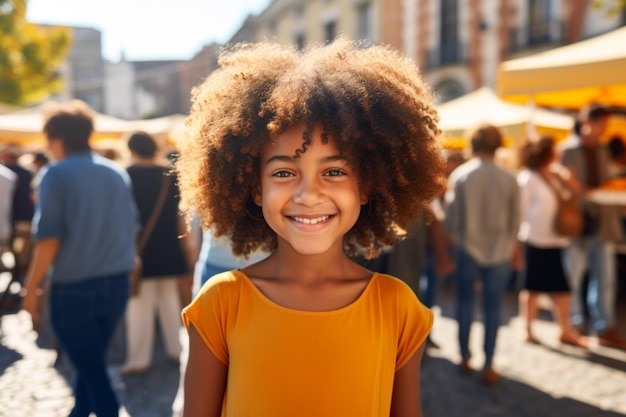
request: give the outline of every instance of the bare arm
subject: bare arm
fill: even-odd
[[[425,347],[424,342],[406,364],[395,373],[390,417],[422,417],[420,385],[420,375],[421,361]]]
[[[210,417],[220,417],[222,408],[222,404],[226,386],[228,367],[218,359],[206,345],[193,325],[190,325],[188,330],[189,336],[189,355],[184,382],[184,404],[183,417],[195,417],[199,416]]]
[[[49,268],[56,258],[60,244],[60,240],[56,238],[45,238],[38,241],[35,245],[32,260],[25,279],[25,284],[26,294],[23,300],[23,309],[30,313],[34,324],[38,324],[40,320],[40,298],[41,292],[39,289],[44,278]]]

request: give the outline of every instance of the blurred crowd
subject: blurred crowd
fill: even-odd
[[[568,139],[557,143],[551,136],[525,137],[520,148],[515,150],[516,162],[501,157],[503,134],[496,126],[480,125],[467,133],[468,149],[445,151],[447,184],[422,219],[407,231],[404,239],[377,259],[356,259],[371,269],[396,276],[407,282],[426,306],[434,307],[439,286],[448,285],[456,287],[456,316],[459,326],[460,372],[469,373],[479,366],[484,384],[497,384],[500,375],[493,367],[502,298],[508,289],[519,293],[519,311],[526,324],[520,341],[538,343],[532,331],[542,293],[549,296],[560,331],[560,343],[587,349],[593,336],[605,346],[626,350],[626,339],[617,332],[616,304],[619,283],[617,250],[625,243],[626,202],[609,204],[593,199],[594,193],[612,180],[626,176],[626,149],[624,138],[614,137],[608,142],[600,142],[611,112],[599,106],[582,110]],[[42,310],[41,321],[33,314],[35,329],[50,326],[43,311],[54,298],[67,300],[58,288],[52,292],[44,275],[59,274],[58,283],[71,282],[75,269],[85,268],[106,278],[117,271],[90,264],[90,257],[114,247],[131,247],[131,259],[123,261],[136,271],[127,307],[118,311],[125,334],[126,354],[123,373],[142,374],[150,369],[156,334],[160,334],[167,356],[177,365],[186,356],[179,338],[181,308],[189,303],[202,284],[214,274],[263,259],[263,252],[244,260],[233,257],[227,238],[215,236],[212,230],[202,231],[193,219],[189,228],[179,210],[180,196],[171,168],[177,153],[145,132],[135,132],[122,142],[102,143],[92,148],[86,145],[94,126],[85,129],[85,147],[72,148],[74,121],[91,122],[88,116],[76,111],[70,120],[51,119],[45,130],[52,146],[45,150],[29,151],[11,143],[0,147],[0,242],[3,252],[12,254],[11,283],[24,286],[27,274],[43,300],[33,308]],[[484,322],[484,364],[473,363],[468,341],[474,312],[474,299],[481,296]],[[58,222],[72,223],[76,237],[74,253],[58,254],[58,248],[35,244],[58,240]],[[556,225],[567,202],[577,209],[579,223],[568,230]],[[81,235],[81,224],[103,218],[101,235],[95,236],[97,244]],[[24,296],[24,292],[9,291],[9,286],[1,290],[0,310]],[[59,353],[85,357],[72,351],[86,347],[66,340],[59,344]],[[42,259],[50,254],[68,257],[68,266],[57,263],[53,272]],[[113,324],[105,333],[101,351],[116,332],[118,320],[112,319]],[[73,200],[75,191],[94,201],[86,205]],[[176,398],[173,411],[180,412],[182,390]],[[437,340],[428,339],[429,348],[438,348]],[[127,192],[129,201],[119,200]]]

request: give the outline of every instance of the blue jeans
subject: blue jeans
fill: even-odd
[[[588,268],[589,274],[589,283],[586,301],[590,316],[593,329],[600,334],[615,325],[615,308],[617,296],[617,275],[614,248],[612,244],[601,241],[597,236],[573,240],[567,250],[565,266],[569,276],[572,297],[571,320],[573,325],[581,325],[584,321],[584,310],[581,298],[582,284],[585,272]]]
[[[119,321],[123,316],[129,296],[129,273],[121,273],[109,276],[99,277],[75,283],[65,284],[56,283],[51,286],[50,297],[50,317],[51,325],[62,348],[67,354],[76,371],[76,380],[74,385],[75,405],[69,417],[88,417],[90,413],[94,413],[99,417],[118,417],[119,403],[107,372],[106,349]]]
[[[456,248],[456,269],[455,276],[457,287],[457,319],[459,327],[459,340],[461,356],[464,360],[470,358],[469,345],[470,328],[473,320],[474,283],[478,279],[482,280],[482,292],[483,311],[485,324],[484,343],[485,362],[484,369],[491,367],[495,349],[497,332],[500,322],[500,310],[501,300],[507,286],[511,271],[510,262],[487,266],[479,265],[464,249]]]

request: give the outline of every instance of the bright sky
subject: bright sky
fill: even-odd
[[[101,30],[103,55],[107,60],[118,61],[123,50],[128,60],[177,59],[189,59],[205,45],[212,42],[225,43],[238,30],[248,14],[259,14],[272,0],[53,0],[27,0],[27,21],[35,23],[40,23],[90,27]]]

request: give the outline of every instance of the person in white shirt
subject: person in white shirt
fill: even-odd
[[[11,214],[14,193],[17,180],[17,175],[12,170],[1,164],[0,165],[0,245],[5,245],[11,240],[12,226],[12,212]]]
[[[531,343],[539,343],[532,331],[532,324],[538,313],[538,299],[541,294],[548,294],[554,307],[554,313],[561,331],[560,338],[561,343],[588,348],[588,339],[580,335],[570,323],[570,314],[571,294],[562,259],[564,250],[570,243],[570,238],[558,234],[555,229],[555,220],[558,211],[559,197],[564,199],[575,198],[580,188],[567,168],[555,162],[556,155],[555,142],[551,137],[543,137],[536,141],[529,141],[522,150],[522,163],[525,169],[520,172],[517,178],[521,191],[521,222],[518,239],[524,243],[525,261],[523,288],[519,295],[519,305],[521,314],[525,320],[525,330],[524,339]]]

